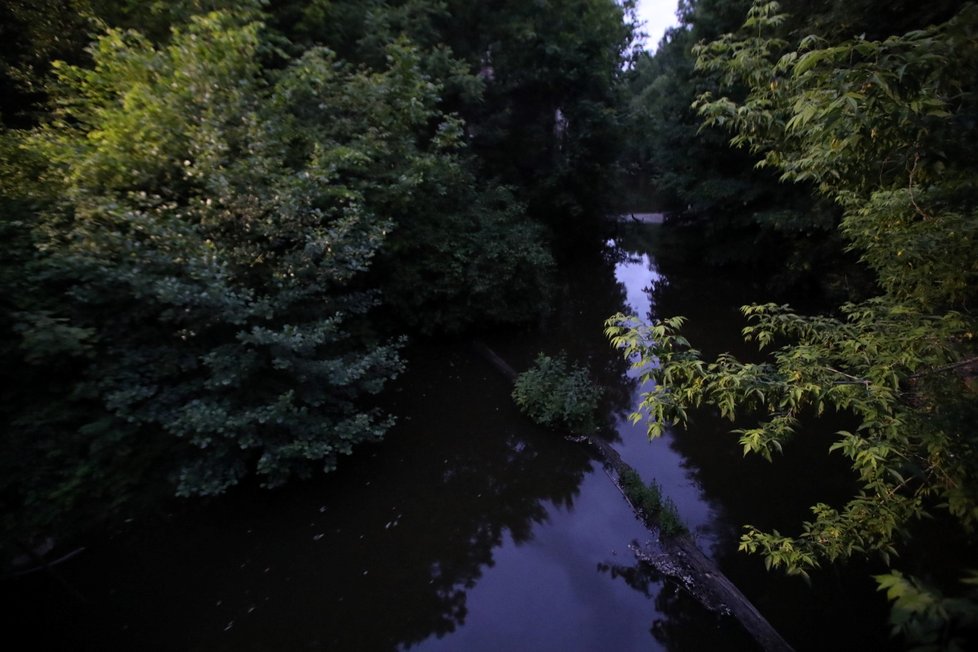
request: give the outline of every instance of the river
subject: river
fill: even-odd
[[[382,442],[361,447],[332,475],[272,492],[243,488],[223,498],[162,513],[99,540],[57,568],[58,579],[42,572],[3,583],[9,640],[28,641],[22,649],[181,651],[262,650],[522,650],[545,651],[752,650],[753,645],[735,622],[708,613],[677,588],[636,563],[627,545],[654,538],[636,519],[601,467],[585,450],[527,422],[510,401],[508,383],[464,343],[411,346],[410,367],[386,400],[400,421]],[[630,228],[561,278],[556,310],[538,330],[488,337],[488,343],[517,369],[528,367],[537,352],[567,352],[607,388],[604,429],[626,461],[662,486],[701,546],[797,649],[879,649],[886,645],[885,606],[863,566],[814,574],[811,584],[765,571],[760,560],[735,552],[741,524],[790,529],[815,501],[838,499],[851,487],[843,465],[825,455],[825,445],[803,439],[774,464],[742,457],[730,427],[703,413],[691,428],[648,442],[643,426],[627,422],[641,390],[602,334],[602,321],[619,309],[646,315],[687,315],[689,337],[705,351],[733,350],[740,353],[738,304],[764,298],[758,285],[733,277],[718,278],[656,251],[660,225]]]

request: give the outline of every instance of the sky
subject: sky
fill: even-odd
[[[653,51],[667,28],[676,24],[677,20],[675,13],[678,5],[677,0],[637,0],[637,11],[639,20],[646,23],[643,30],[648,33],[646,48]]]

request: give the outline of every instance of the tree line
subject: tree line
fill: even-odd
[[[835,305],[812,316],[777,302],[744,306],[744,338],[765,352],[759,362],[744,362],[729,354],[707,359],[682,334],[683,318],[667,316],[650,325],[625,314],[609,319],[607,333],[655,386],[642,400],[651,436],[688,421],[693,410],[708,408],[744,426],[735,431],[745,453],[772,459],[791,443],[801,422],[830,411],[850,416],[856,427],[825,435],[825,448],[848,460],[858,487],[845,504],[815,504],[809,520],[784,533],[745,526],[739,549],[763,556],[768,567],[803,576],[815,568],[862,556],[876,559],[888,570],[875,578],[892,603],[893,629],[922,649],[966,649],[978,625],[978,581],[966,557],[956,579],[943,577],[934,558],[906,566],[899,555],[923,527],[942,528],[948,542],[973,552],[978,521],[978,357],[976,309],[978,302],[978,164],[973,145],[978,135],[978,9],[973,2],[792,2],[700,0],[681,3],[681,25],[665,37],[657,53],[641,59],[634,72],[631,121],[651,134],[644,151],[631,151],[631,162],[659,178],[659,190],[687,225],[712,245],[746,241],[778,247],[780,269],[820,256],[824,267],[852,257],[866,282],[855,292],[843,292]]]
[[[550,295],[553,269],[576,246],[595,242],[619,170],[652,181],[660,207],[671,212],[671,230],[688,233],[686,251],[706,265],[749,264],[777,286],[815,278],[835,304],[815,317],[776,303],[747,306],[745,336],[768,352],[752,364],[727,355],[708,361],[682,336],[678,317],[647,325],[621,315],[608,322],[613,341],[648,363],[657,387],[643,403],[653,435],[705,405],[726,416],[755,420],[738,432],[745,452],[772,458],[790,442],[799,420],[830,410],[854,416],[857,428],[826,436],[826,447],[849,459],[859,488],[844,505],[818,504],[793,535],[746,528],[740,547],[793,574],[858,555],[878,556],[891,568],[878,582],[894,602],[894,627],[924,644],[949,647],[962,642],[953,626],[976,623],[975,602],[941,593],[926,567],[902,574],[897,554],[925,518],[939,519],[972,547],[978,513],[976,436],[976,167],[978,16],[971,1],[789,0],[687,0],[655,53],[634,53],[633,3],[610,0],[395,0],[229,1],[15,0],[0,7],[0,227],[6,251],[0,266],[2,376],[0,494],[5,557],[48,536],[67,537],[173,496],[210,496],[251,478],[268,487],[335,467],[359,443],[380,438],[392,422],[374,399],[404,367],[404,335],[438,337],[533,320]]]
[[[392,422],[373,398],[402,370],[404,335],[439,336],[532,320],[547,301],[556,252],[595,231],[610,193],[602,181],[614,170],[621,63],[631,44],[630,9],[609,0],[474,3],[451,0],[374,0],[239,2],[200,0],[161,3],[81,0],[6,3],[3,9],[0,199],[3,386],[0,485],[5,553],[50,536],[63,537],[136,511],[167,496],[216,496],[249,477],[268,487],[332,468],[359,443],[380,438]]]

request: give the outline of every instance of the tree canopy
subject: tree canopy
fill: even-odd
[[[682,235],[684,256],[718,269],[736,267],[754,269],[772,291],[805,283],[814,293],[839,294],[839,287],[854,285],[853,266],[843,258],[843,244],[835,228],[839,214],[833,205],[803,184],[792,187],[780,182],[773,171],[754,167],[758,156],[748,151],[729,147],[724,129],[705,125],[691,104],[704,92],[718,92],[722,82],[720,72],[696,67],[695,45],[738,29],[750,3],[742,0],[699,0],[681,4],[678,26],[669,30],[654,53],[642,53],[629,73],[626,128],[632,136],[623,152],[632,174],[649,177],[659,209],[669,212],[673,234]],[[725,85],[723,93],[739,99],[745,91],[742,85]]]
[[[1,11],[11,38],[0,50],[0,184],[6,255],[0,269],[4,393],[0,445],[4,543],[68,535],[167,495],[216,495],[250,477],[267,487],[333,467],[359,443],[380,438],[392,422],[373,398],[403,369],[403,335],[430,336],[533,320],[546,306],[557,233],[599,221],[598,171],[616,165],[604,138],[615,131],[615,89],[631,32],[623,9],[611,0],[508,5],[502,14],[467,3],[420,0],[243,3],[205,0],[153,3],[90,0],[37,4],[16,0]],[[528,152],[543,152],[530,177],[521,162]],[[566,196],[549,204],[553,184],[563,184]],[[554,129],[558,108],[569,122]]]
[[[670,318],[648,325],[620,314],[609,320],[606,332],[655,386],[641,403],[653,437],[671,424],[685,423],[692,408],[711,406],[729,419],[748,414],[759,421],[738,431],[745,453],[773,457],[794,435],[799,419],[828,410],[854,415],[858,427],[827,437],[827,447],[849,459],[860,490],[844,505],[816,504],[809,519],[794,536],[747,527],[740,548],[764,555],[767,565],[800,574],[823,563],[874,552],[892,564],[913,522],[943,511],[971,537],[978,519],[978,462],[975,315],[978,262],[978,194],[973,147],[978,101],[973,83],[978,76],[978,13],[970,2],[943,23],[875,40],[863,35],[795,31],[777,3],[757,1],[751,6],[741,30],[697,46],[697,67],[719,77],[722,89],[746,89],[742,94],[703,93],[696,105],[706,124],[732,129],[734,143],[761,157],[760,166],[779,172],[783,181],[810,184],[842,209],[841,234],[875,275],[879,291],[870,299],[843,305],[832,315],[806,316],[776,304],[746,306],[744,337],[770,353],[761,363],[742,362],[727,354],[707,362],[680,333],[682,318]],[[920,599],[922,584],[894,573],[879,580],[896,601],[895,624],[929,643],[954,643],[942,627],[949,618],[974,621],[974,605]]]

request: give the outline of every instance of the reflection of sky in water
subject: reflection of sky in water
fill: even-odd
[[[660,439],[648,440],[645,420],[633,425],[623,416],[618,419],[616,428],[622,440],[614,446],[622,455],[624,460],[635,467],[646,482],[654,480],[659,483],[664,494],[675,502],[682,520],[690,529],[704,551],[709,555],[716,539],[711,527],[719,517],[704,498],[702,490],[686,466],[686,459],[671,446],[675,435],[669,428]],[[626,252],[625,257],[615,265],[615,280],[624,287],[626,295],[624,311],[636,315],[646,322],[661,316],[652,314],[652,299],[649,291],[663,279],[649,253]],[[638,407],[642,393],[651,389],[652,382],[640,385],[636,383],[633,390],[633,405]],[[629,370],[628,376],[635,379],[641,374],[641,370]],[[615,240],[608,240],[608,247],[615,247]]]
[[[624,287],[626,294],[626,301],[622,309],[625,313],[635,315],[645,321],[652,321],[652,302],[650,291],[662,278],[649,254],[644,252],[640,253],[624,252],[626,257],[615,265],[615,277],[617,282]],[[641,374],[643,370],[630,369],[628,373],[629,377],[636,378]],[[616,245],[615,240],[608,240],[607,245],[613,249]],[[637,356],[633,356],[632,362],[637,361]]]
[[[630,567],[635,561],[626,544],[633,540],[643,541],[650,538],[606,475],[599,471],[586,475],[572,509],[549,506],[547,521],[535,527],[531,541],[517,545],[509,535],[493,552],[493,560],[478,583],[467,591],[465,623],[455,632],[442,638],[432,637],[409,649],[433,652],[464,650],[468,652],[494,652],[502,650],[640,650],[655,652],[665,648],[648,633],[656,614],[648,600],[625,583],[597,570],[598,563],[620,563]]]
[[[598,469],[586,475],[570,508],[547,505],[548,518],[534,527],[531,539],[517,545],[508,534],[492,553],[493,559],[478,582],[466,591],[466,618],[456,631],[441,637],[431,637],[411,648],[425,652],[519,650],[646,650],[650,652],[666,649],[662,642],[649,635],[652,620],[669,616],[658,611],[624,582],[597,571],[597,563],[619,563],[630,567],[635,561],[626,545],[630,540],[646,541],[654,538],[634,516],[616,488]],[[645,433],[645,423],[631,424],[622,416],[616,425],[622,440],[613,445],[647,482],[654,478],[677,506],[682,518],[702,543],[705,539],[707,554],[712,539],[704,532],[714,515],[685,466],[685,459],[670,447],[672,432],[650,444]],[[651,320],[652,300],[648,290],[662,279],[648,253],[623,252],[625,257],[615,265],[615,280],[625,289],[626,301],[621,310]],[[631,383],[633,405],[639,405],[641,388],[638,383]],[[657,592],[660,584],[654,582],[652,589]]]
[[[636,315],[643,319],[649,319],[652,304],[649,290],[662,279],[655,267],[654,262],[647,253],[638,253],[626,252],[626,258],[615,265],[615,275],[617,282],[625,287],[626,293],[626,311]],[[614,246],[614,241],[609,241],[609,245]]]

